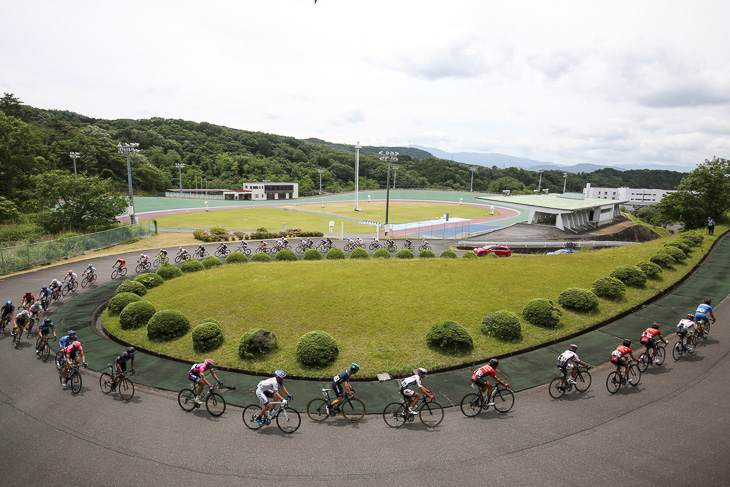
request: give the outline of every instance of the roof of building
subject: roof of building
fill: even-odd
[[[610,200],[598,198],[583,198],[581,194],[571,194],[557,194],[527,195],[512,195],[508,196],[494,195],[479,196],[477,199],[508,205],[514,205],[540,207],[566,211],[571,211],[624,203],[629,200]]]

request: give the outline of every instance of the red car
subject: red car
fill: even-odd
[[[499,257],[507,257],[511,256],[511,251],[508,247],[504,246],[496,245],[489,245],[491,246],[476,248],[474,251],[478,257],[482,257],[491,253]]]

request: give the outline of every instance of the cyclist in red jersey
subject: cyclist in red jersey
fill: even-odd
[[[487,389],[487,396],[488,400],[491,398],[493,387],[487,379],[490,376],[494,377],[496,381],[508,388],[509,384],[504,382],[496,376],[496,369],[499,364],[499,360],[494,358],[489,360],[488,364],[477,369],[472,376],[472,382],[479,386],[482,393],[483,393],[485,388]],[[489,402],[488,405],[492,406],[493,402]]]
[[[624,357],[628,356],[635,361],[639,361],[633,356],[631,348],[629,348],[631,344],[631,340],[625,339],[622,344],[619,346],[612,352],[610,360],[615,366],[615,371],[618,372],[620,367],[624,367],[625,376],[630,383],[632,380],[629,376],[629,366],[630,362]]]
[[[125,266],[126,262],[126,260],[121,258],[117,258],[116,262],[112,267],[112,268],[116,268],[119,270],[120,270]]]
[[[652,350],[653,354],[653,360],[655,364],[659,362],[657,355],[656,339],[666,344],[668,343],[662,336],[657,324],[653,322],[653,325],[644,331],[640,340],[645,347],[644,353],[648,354],[649,350]]]

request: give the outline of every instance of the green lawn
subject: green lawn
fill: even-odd
[[[680,278],[700,259],[714,239],[707,237],[701,247],[696,248],[686,263],[663,273],[661,281],[650,281],[645,289],[628,289],[625,300],[618,302],[600,301],[599,312],[588,315],[564,311],[559,329],[547,330],[523,323],[523,340],[516,344],[506,344],[480,334],[481,320],[492,311],[506,309],[519,314],[525,302],[542,296],[556,302],[560,292],[569,287],[589,288],[595,279],[608,275],[616,266],[648,260],[667,239],[662,239],[635,246],[555,256],[534,255],[497,259],[450,259],[343,261],[305,261],[237,264],[183,276],[149,292],[144,298],[159,309],[174,309],[183,312],[195,326],[205,318],[216,318],[224,327],[225,343],[217,351],[207,354],[221,364],[249,370],[269,371],[280,368],[297,375],[332,375],[352,361],[360,363],[366,376],[372,376],[379,372],[402,373],[418,366],[433,368],[484,358],[553,339],[581,329],[618,313],[648,298]],[[309,330],[328,331],[338,342],[341,354],[335,365],[323,370],[304,370],[296,361],[294,352],[298,338]],[[432,323],[448,318],[465,326],[475,339],[475,350],[469,355],[456,357],[439,354],[425,347],[425,336]],[[193,352],[190,334],[170,343],[149,343],[144,329],[130,332],[119,330],[118,319],[104,315],[104,325],[112,332],[133,343],[168,354],[200,361],[204,356]],[[279,349],[265,360],[243,361],[236,356],[238,340],[246,330],[260,326],[273,331],[279,340]]]

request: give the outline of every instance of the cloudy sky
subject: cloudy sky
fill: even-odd
[[[36,0],[23,2],[3,0],[0,24],[0,91],[13,93],[28,105],[51,109],[65,109],[98,118],[179,118],[302,138],[315,137],[338,143],[402,146],[416,144],[450,151],[494,152],[563,164],[588,163],[605,164],[641,163],[694,165],[714,156],[730,158],[730,3],[725,0],[599,1],[317,0],[245,0],[209,1],[166,0],[121,2]]]

